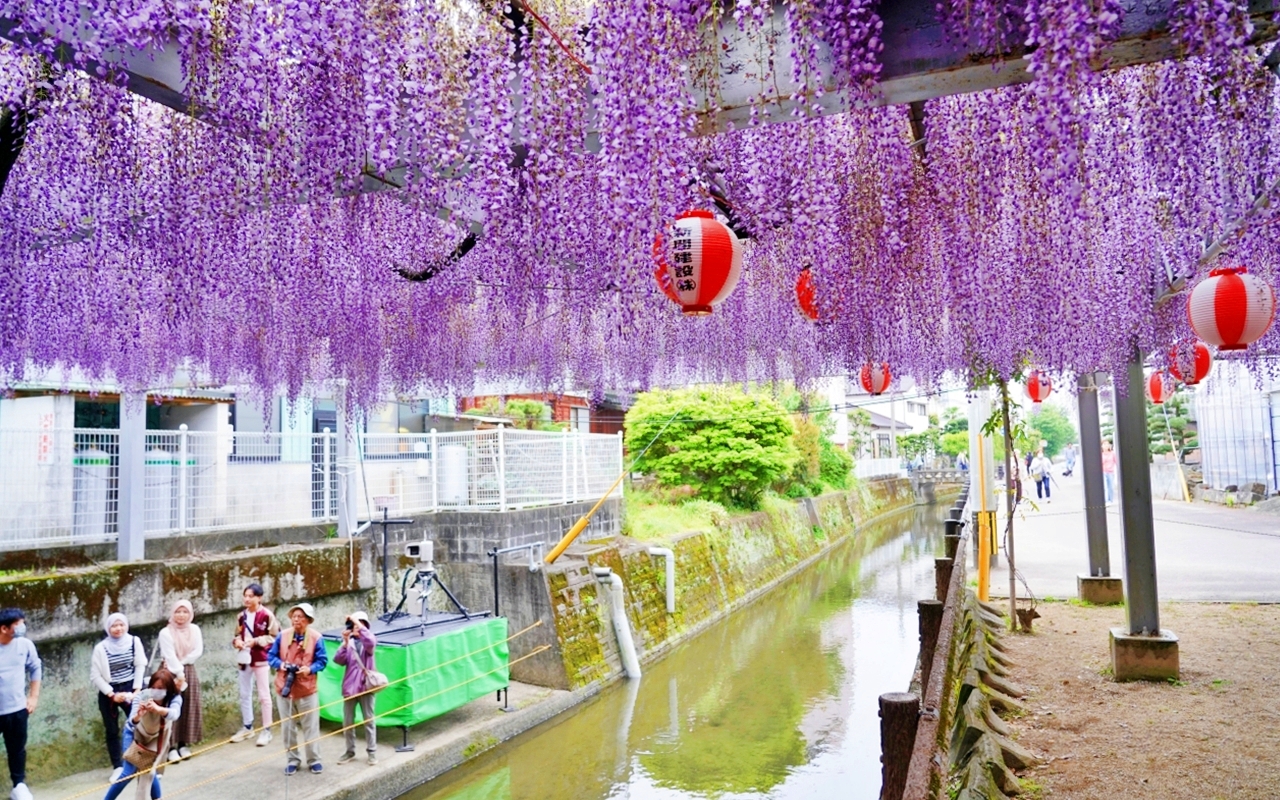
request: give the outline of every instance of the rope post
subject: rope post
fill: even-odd
[[[902,800],[918,726],[920,699],[913,693],[886,693],[879,696],[879,709],[881,738],[882,784],[880,800]]]
[[[947,595],[953,569],[954,562],[953,558],[935,558],[935,591],[937,600],[944,603],[947,599]]]
[[[920,651],[921,690],[929,684],[930,673],[943,616],[944,602],[937,600],[919,600],[918,604]]]

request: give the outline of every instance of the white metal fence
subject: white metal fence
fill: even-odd
[[[339,459],[340,444],[333,433],[222,433],[185,431],[147,431],[143,487],[146,536],[330,522],[337,520],[340,485],[354,480],[359,518],[385,506],[392,514],[433,512],[443,510],[498,511],[599,499],[623,470],[621,437],[612,435],[504,430],[417,434],[366,434],[359,437],[354,457]],[[0,430],[0,550],[49,544],[111,542],[117,535],[119,436],[118,430]]]
[[[897,458],[874,458],[870,459],[856,459],[854,466],[854,475],[861,480],[892,476],[905,477],[908,473],[902,466],[901,460]]]

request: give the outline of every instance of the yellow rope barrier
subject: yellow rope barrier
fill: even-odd
[[[343,704],[346,700],[359,698],[367,694],[371,694],[401,682],[418,677],[491,649],[499,643],[493,643],[461,655],[448,661],[441,662],[419,672],[403,676],[391,681],[385,686],[375,690],[369,690],[319,706],[314,711],[318,714],[321,709]],[[75,800],[93,793],[103,791],[121,781],[109,781],[106,783],[68,796],[62,800]],[[281,725],[286,721],[292,721],[312,712],[304,712],[275,720],[269,725],[251,729],[251,735]],[[185,761],[218,749],[232,743],[228,738],[193,752]],[[423,698],[378,716],[394,713],[470,682],[467,681]],[[167,762],[163,762],[135,773],[125,780],[143,779],[160,767],[167,766]],[[503,640],[501,644],[508,643],[544,623],[539,619],[530,625]],[[507,667],[550,648],[543,646],[513,661],[508,662]],[[492,670],[477,677],[484,677],[498,670]],[[157,761],[163,758],[163,754],[158,754]],[[260,762],[254,761],[250,765]]]

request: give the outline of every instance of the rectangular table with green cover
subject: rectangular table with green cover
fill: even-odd
[[[375,695],[375,712],[378,726],[411,726],[440,715],[485,695],[507,687],[509,683],[507,619],[486,617],[427,626],[424,636],[419,627],[401,618],[391,626],[376,621],[372,629],[379,642],[375,650],[376,669],[389,677],[390,685]],[[323,633],[330,664],[318,677],[321,716],[327,720],[342,722],[341,684],[344,668],[333,660],[342,642],[340,629]]]

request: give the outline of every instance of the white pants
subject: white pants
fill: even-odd
[[[257,696],[261,712],[263,729],[269,727],[272,719],[271,684],[271,674],[269,665],[263,664],[247,666],[239,670],[239,692],[242,720],[244,727],[252,727],[253,719],[253,685],[256,677],[257,687]]]

